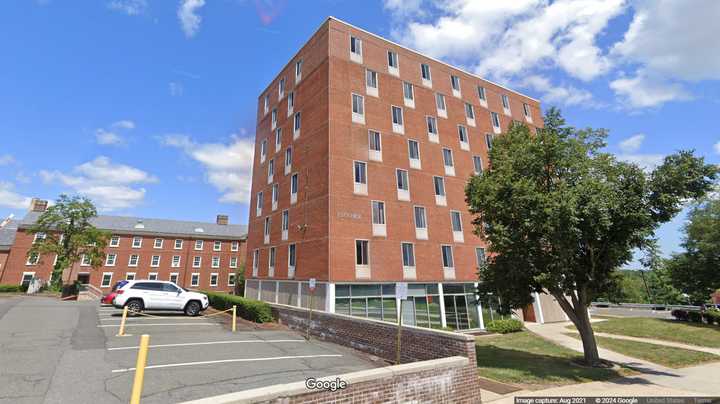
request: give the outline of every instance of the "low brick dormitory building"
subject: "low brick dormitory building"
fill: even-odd
[[[214,223],[117,216],[99,215],[90,220],[94,226],[111,234],[105,251],[106,257],[102,267],[94,268],[81,261],[75,264],[63,273],[63,281],[68,284],[77,280],[84,284],[90,284],[106,292],[119,280],[146,279],[170,280],[185,288],[223,291],[234,290],[236,270],[244,263],[246,255],[246,225],[228,224],[228,216],[219,215]],[[34,276],[48,282],[54,264],[55,256],[28,257],[28,252],[36,238],[41,237],[28,231],[47,207],[47,202],[34,198],[29,211],[21,220],[8,220],[0,229],[0,284],[28,284]]]

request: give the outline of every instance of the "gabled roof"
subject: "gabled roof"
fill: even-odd
[[[146,218],[121,216],[100,215],[91,219],[91,223],[97,228],[123,234],[160,234],[167,235],[188,236],[200,238],[215,237],[243,239],[247,236],[247,225],[219,225],[215,223]],[[19,227],[24,228],[32,226],[40,216],[42,212],[29,212],[20,222]]]
[[[16,220],[10,220],[4,227],[0,228],[0,251],[7,250],[12,246],[14,242],[17,229],[20,221]]]

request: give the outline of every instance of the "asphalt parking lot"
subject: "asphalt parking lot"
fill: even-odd
[[[121,319],[120,310],[98,306],[96,302],[61,302],[53,298],[21,297],[0,297],[0,403],[128,403],[130,394],[140,335],[150,334],[150,343],[142,403],[179,402],[258,387],[303,380],[308,377],[318,377],[355,371],[380,366],[353,350],[315,340],[305,341],[299,333],[282,330],[259,330],[240,325],[237,332],[233,333],[222,317],[190,318],[173,313],[148,313],[158,317],[133,317],[128,319],[124,337],[116,337]]]

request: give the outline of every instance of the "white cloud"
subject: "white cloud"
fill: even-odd
[[[720,154],[720,141],[719,141],[714,145],[714,149],[717,154]]]
[[[665,156],[661,154],[620,154],[616,156],[619,160],[635,164],[648,171],[652,170],[663,162]]]
[[[101,145],[121,145],[125,143],[125,139],[118,133],[118,130],[131,130],[135,128],[135,123],[130,120],[120,120],[108,125],[112,129],[99,128],[95,130],[95,135],[97,143]]]
[[[652,77],[643,70],[639,70],[634,77],[621,77],[608,83],[624,105],[631,108],[642,108],[655,107],[669,101],[690,99],[691,97],[681,85],[677,83],[673,83],[658,77]]]
[[[205,4],[205,0],[181,0],[180,5],[177,11],[177,15],[183,31],[188,38],[193,37],[199,29],[202,18],[197,13]]]
[[[254,141],[250,138],[242,138],[232,135],[230,144],[216,143],[196,143],[190,137],[183,135],[166,135],[160,140],[164,145],[178,148],[182,150],[190,157],[201,164],[205,169],[207,182],[214,186],[222,194],[219,200],[223,202],[248,204],[251,184],[254,149]]]
[[[645,134],[636,134],[620,142],[619,146],[620,150],[624,153],[631,153],[638,150],[642,144],[645,138]]]
[[[395,15],[399,17],[418,16],[422,16],[426,14],[423,7],[423,0],[384,0],[384,9],[391,11]]]
[[[107,7],[112,10],[121,12],[131,16],[136,15],[143,14],[146,10],[148,5],[146,0],[112,0],[107,3]]]
[[[170,82],[169,85],[169,91],[170,95],[174,97],[177,96],[182,96],[184,92],[184,87],[181,83],[175,82]]]
[[[73,169],[71,174],[66,174],[59,171],[40,171],[40,175],[45,183],[58,183],[71,188],[74,192],[88,197],[94,202],[100,211],[109,211],[134,207],[143,201],[146,191],[143,187],[136,187],[140,184],[157,182],[156,178],[144,171],[127,165],[112,163],[108,157],[100,156],[95,159],[77,166]]]
[[[531,75],[524,79],[520,84],[521,86],[532,89],[541,93],[541,97],[545,103],[558,104],[571,106],[576,105],[581,105],[587,107],[593,107],[597,105],[593,99],[592,95],[589,91],[572,86],[564,86],[552,84],[548,78],[537,75]]]
[[[128,120],[121,120],[115,122],[111,124],[112,127],[122,129],[134,129],[136,124],[132,121]]]
[[[15,159],[12,155],[8,154],[2,154],[4,155],[0,155],[0,166],[7,165],[9,165],[15,163]]]
[[[14,191],[14,185],[9,182],[0,181],[0,206],[13,209],[26,209],[30,206],[31,197],[24,196]]]

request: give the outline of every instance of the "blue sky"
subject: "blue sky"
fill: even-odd
[[[246,223],[257,95],[329,14],[539,98],[545,107],[558,105],[572,125],[609,128],[608,151],[649,168],[677,149],[694,149],[711,162],[720,163],[720,131],[712,119],[720,106],[720,29],[716,23],[720,13],[720,2],[715,1],[527,0],[504,2],[474,0],[390,0],[359,3],[355,1],[188,0],[176,1],[130,0],[99,0],[71,6],[59,0],[28,0],[7,3],[0,17],[0,46],[4,52],[0,72],[0,216],[23,216],[29,197],[56,198],[60,192],[87,194],[105,213],[211,221],[217,213],[229,214],[233,223]],[[682,215],[658,232],[665,254],[678,249]]]

